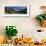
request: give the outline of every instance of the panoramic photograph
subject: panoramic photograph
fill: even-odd
[[[5,6],[5,14],[27,14],[27,6]]]

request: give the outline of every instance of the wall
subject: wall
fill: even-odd
[[[0,0],[0,33],[1,35],[4,34],[4,29],[6,25],[15,25],[17,27],[18,31],[19,31],[18,36],[21,36],[23,33],[24,36],[28,36],[28,37],[32,35],[32,34],[36,34],[36,29],[41,29],[46,30],[45,28],[40,27],[38,23],[35,18],[37,14],[40,14],[41,13],[40,8],[40,6],[45,5],[46,5],[46,0]],[[2,13],[3,11],[3,5],[4,5],[6,4],[10,5],[9,4],[13,5],[11,4],[15,5],[13,4],[17,5],[19,4],[22,5],[20,4],[25,5],[29,4],[30,6],[30,16],[28,17],[4,17]],[[41,37],[41,36],[40,35],[40,37]]]

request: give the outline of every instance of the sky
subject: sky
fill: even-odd
[[[19,10],[27,8],[26,6],[5,6],[11,9],[15,9],[13,10],[19,11]]]

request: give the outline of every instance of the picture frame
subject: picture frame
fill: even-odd
[[[3,14],[4,14],[4,16],[29,16],[29,5],[4,5],[3,7],[5,8],[3,8]],[[6,12],[6,8],[8,8],[9,10],[12,9],[11,11],[13,12],[8,13]],[[13,11],[14,8],[14,11]],[[14,12],[15,11],[15,12]]]

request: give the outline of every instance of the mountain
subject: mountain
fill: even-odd
[[[7,8],[6,6],[5,11],[5,13],[10,14],[27,14],[27,8],[19,10],[18,11],[11,8]]]

